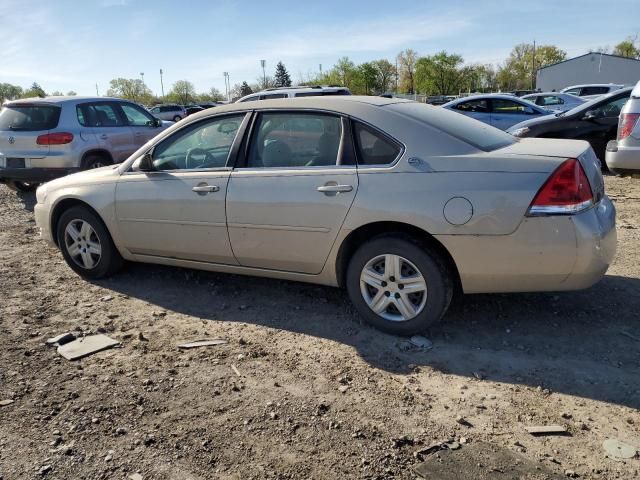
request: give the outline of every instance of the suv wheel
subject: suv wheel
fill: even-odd
[[[445,263],[438,254],[425,248],[407,237],[400,235],[384,235],[376,238],[362,245],[351,258],[347,271],[346,285],[351,300],[358,311],[366,321],[377,328],[393,334],[402,335],[410,335],[423,332],[442,318],[450,303],[453,292],[453,281]]]
[[[37,188],[39,184],[37,183],[17,181],[16,179],[12,181],[8,181],[6,184],[9,188],[15,191],[29,192],[33,191]]]
[[[120,269],[123,264],[123,260],[113,243],[110,235],[103,223],[94,213],[84,206],[77,206],[69,209],[62,214],[57,226],[57,232],[58,245],[68,265],[77,273],[85,278],[96,279],[111,275]]]
[[[176,122],[180,121],[183,118],[177,115],[175,117],[174,115],[173,121]]]
[[[105,156],[95,154],[91,154],[86,157],[83,162],[83,169],[86,170],[98,168],[106,166],[111,164],[111,162],[107,160]]]

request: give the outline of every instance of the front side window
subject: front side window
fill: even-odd
[[[114,102],[107,102],[103,103],[93,103],[81,104],[76,107],[77,117],[80,124],[87,127],[119,127],[124,126],[124,122],[120,117],[118,110],[118,105]]]
[[[463,112],[486,113],[489,111],[488,104],[487,100],[481,99],[476,100],[472,100],[460,103],[454,106],[455,109]]]
[[[600,117],[611,118],[615,118],[619,117],[621,110],[627,101],[629,97],[625,96],[616,100],[612,100],[602,105],[595,110],[596,116]]]
[[[245,115],[245,114],[227,116],[198,123],[177,132],[156,146],[153,153],[153,161],[154,169],[159,171],[174,170],[212,168],[220,168],[226,165],[229,152]]]
[[[564,100],[561,98],[557,96],[553,95],[554,96],[548,96],[540,97],[538,98],[542,100],[542,102],[537,102],[538,105],[547,106],[556,105],[560,105],[564,104]]]
[[[401,145],[371,128],[358,122],[354,122],[354,130],[358,161],[358,165],[387,165],[393,163],[402,150]]]
[[[564,91],[564,93],[570,94],[574,95],[579,96],[580,94],[581,89],[579,88],[575,88],[568,90]]]
[[[493,113],[504,114],[518,114],[529,113],[533,110],[529,106],[513,101],[505,99],[492,99],[492,109]]]
[[[142,108],[132,104],[122,103],[121,107],[130,126],[155,126],[155,122],[152,116],[143,109]]]
[[[252,168],[269,167],[289,167],[322,166],[336,165],[342,134],[342,123],[340,118],[334,115],[315,113],[274,113],[261,113],[254,132],[247,161],[247,166]]]

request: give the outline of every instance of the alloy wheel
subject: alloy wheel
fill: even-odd
[[[79,219],[75,219],[68,223],[64,233],[65,247],[69,255],[76,264],[82,268],[88,270],[95,268],[99,262],[102,254],[102,250],[100,240],[92,226],[86,221]]]
[[[378,255],[365,264],[360,276],[360,288],[362,296],[369,308],[381,317],[389,321],[400,322],[410,320],[422,312],[425,306],[427,298],[427,284],[422,274],[414,264],[402,256],[393,254]]]

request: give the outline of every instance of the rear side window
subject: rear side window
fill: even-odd
[[[4,106],[0,112],[0,131],[37,131],[53,129],[57,127],[61,111],[60,107],[54,106],[28,105],[15,105],[13,106]]]
[[[388,137],[359,122],[354,122],[354,130],[358,160],[358,164],[363,165],[387,165],[393,163],[402,151],[401,145]]]
[[[477,100],[472,100],[460,103],[452,107],[455,109],[464,112],[488,113],[489,109],[487,100],[483,99],[479,99]]]
[[[87,127],[114,127],[123,126],[124,122],[120,117],[118,111],[118,106],[114,103],[89,103],[76,106],[77,117],[80,124]]]
[[[584,87],[582,90],[581,95],[583,96],[594,95],[598,95],[605,94],[609,92],[609,87]]]
[[[264,94],[266,95],[261,95],[260,98],[262,100],[275,99],[286,98],[289,96],[286,94]]]

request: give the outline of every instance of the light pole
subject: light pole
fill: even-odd
[[[96,96],[99,96],[98,88],[98,84],[97,83],[95,84],[96,90]]]
[[[164,95],[163,78],[163,70],[161,67],[159,71],[160,75],[161,87],[162,98],[164,99]]]
[[[229,103],[230,99],[229,97],[230,95],[230,90],[229,73],[227,72],[223,72],[223,76],[225,77],[225,87],[227,100]]]
[[[265,72],[266,60],[262,59],[264,60],[260,60],[260,63],[263,70],[263,89],[266,89],[266,74]]]

